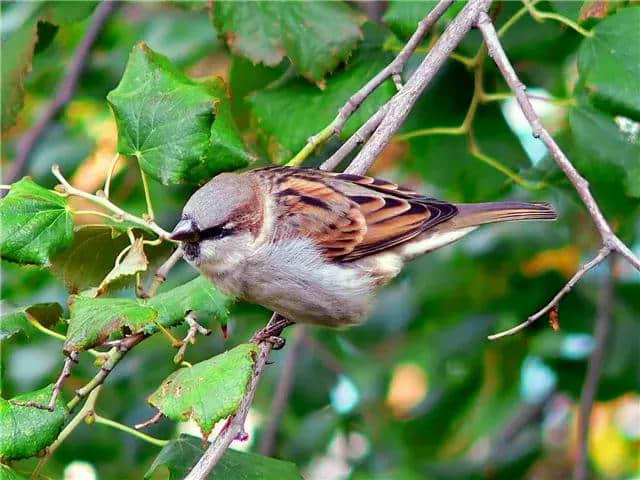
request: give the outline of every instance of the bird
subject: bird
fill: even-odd
[[[549,203],[506,201],[487,203],[452,203],[420,194],[413,190],[379,178],[296,167],[264,167],[238,173],[227,172],[217,175],[197,190],[185,204],[180,219],[171,234],[171,239],[180,242],[184,258],[222,292],[235,298],[266,307],[292,322],[337,327],[356,325],[364,322],[374,306],[377,291],[400,273],[406,262],[460,239],[483,224],[517,220],[554,220],[558,217]]]

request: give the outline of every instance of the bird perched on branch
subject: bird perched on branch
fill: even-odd
[[[181,218],[172,233],[172,238],[181,241],[185,259],[225,293],[247,301],[265,306],[292,321],[339,327],[363,322],[373,304],[375,291],[399,273],[405,262],[458,240],[482,224],[515,220],[555,220],[557,215],[549,204],[508,201],[491,203],[455,204],[425,196],[387,181],[364,176],[299,168],[269,167],[241,173],[224,173],[215,177],[193,194],[185,206]]]

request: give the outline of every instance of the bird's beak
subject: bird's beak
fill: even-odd
[[[170,240],[185,241],[194,241],[198,239],[198,233],[199,233],[192,220],[188,219],[181,219],[177,224],[171,233]]]

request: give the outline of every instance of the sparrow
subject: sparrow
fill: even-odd
[[[357,324],[364,321],[373,305],[376,291],[397,275],[407,261],[456,241],[483,224],[516,220],[555,220],[556,213],[550,204],[509,201],[486,203],[451,203],[426,196],[391,182],[371,177],[293,167],[266,167],[239,173],[221,173],[195,192],[187,202],[170,238],[181,242],[184,258],[226,294],[270,309],[291,321],[337,327]]]

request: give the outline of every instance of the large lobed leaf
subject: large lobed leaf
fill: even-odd
[[[148,399],[149,403],[168,417],[176,421],[184,421],[192,419],[197,423],[206,439],[216,422],[232,414],[237,410],[244,395],[253,370],[254,356],[258,347],[254,344],[242,344],[230,350],[190,367],[182,368],[172,373]]]
[[[257,129],[261,139],[274,162],[281,163],[289,160],[294,153],[303,147],[309,136],[316,133],[332,121],[339,110],[349,98],[355,92],[389,62],[391,56],[381,53],[382,33],[370,25],[365,25],[364,30],[368,38],[358,52],[345,68],[329,77],[325,90],[320,90],[300,79],[293,79],[278,88],[260,90],[248,97],[252,119]],[[376,111],[378,107],[393,95],[394,87],[391,81],[387,81],[368,97],[347,123],[343,132],[344,137],[349,136]]]
[[[158,314],[156,310],[143,304],[135,299],[121,298],[95,298],[80,296],[72,296],[70,309],[71,317],[64,347],[65,352],[77,350],[85,350],[106,340],[115,332],[129,333],[136,333],[141,331],[147,326],[156,321]]]
[[[216,2],[214,6],[214,24],[225,37],[230,48],[236,54],[244,56],[256,63],[263,63],[270,66],[278,65],[284,56],[288,57],[299,72],[313,81],[320,82],[326,73],[330,72],[351,54],[361,36],[359,27],[360,21],[351,9],[341,1],[283,2],[258,1],[254,2]]]
[[[578,53],[578,66],[581,82],[592,98],[594,104],[602,104],[604,108],[632,116],[640,121],[640,96],[638,92],[640,73],[640,6],[623,9],[616,14],[602,21],[592,30],[594,35],[583,40]]]
[[[167,327],[177,325],[184,318],[186,311],[192,311],[198,319],[205,323],[210,323],[214,317],[224,324],[229,314],[229,309],[232,299],[215,288],[212,283],[202,276],[199,277],[169,291],[160,294],[148,300],[148,305],[154,308],[158,313],[158,323]]]
[[[245,167],[251,159],[228,112],[229,100],[223,88],[216,82],[199,83],[185,76],[164,56],[153,51],[143,42],[133,48],[125,71],[117,88],[108,94],[107,99],[113,111],[118,127],[118,152],[137,157],[143,170],[164,184],[181,183],[201,184],[219,172]]]
[[[294,463],[246,452],[240,452],[229,448],[207,479],[212,480],[260,480],[267,479],[290,480],[301,480],[302,476]],[[165,467],[169,473],[169,480],[180,480],[184,478],[204,453],[206,448],[201,439],[188,435],[184,435],[164,446],[145,474],[144,479],[151,478],[158,469]]]
[[[13,22],[17,18],[24,18],[24,22],[14,30],[8,21],[3,27],[1,66],[2,73],[1,80],[1,92],[2,122],[1,127],[3,132],[15,123],[18,112],[22,109],[24,102],[24,77],[30,69],[36,44],[44,40],[38,36],[40,23],[59,25],[81,20],[90,14],[97,3],[94,2],[56,1],[42,1],[37,6],[30,2],[17,2],[12,5],[3,4],[3,15],[8,15],[7,10],[11,11]]]
[[[25,264],[50,265],[52,255],[70,245],[73,239],[73,227],[71,214],[65,198],[49,190],[40,187],[29,178],[25,178],[13,184],[9,193],[4,199],[0,200],[0,243],[1,255],[3,259]]]
[[[228,309],[231,299],[222,294],[208,281],[203,277],[198,277],[190,282],[148,300],[133,298],[95,298],[83,296],[74,296],[70,309],[71,315],[64,347],[65,351],[83,351],[117,335],[142,332],[153,333],[160,327],[171,327],[180,324],[188,311],[193,311],[201,322],[206,323],[214,317],[225,324],[228,316]]]
[[[0,460],[4,461],[9,460],[25,458],[35,455],[55,440],[62,429],[66,416],[66,410],[64,402],[59,396],[52,412],[32,407],[16,405],[12,402],[27,402],[31,401],[44,404],[48,403],[54,388],[52,383],[42,389],[17,396],[10,400],[0,399]]]

